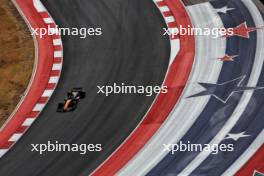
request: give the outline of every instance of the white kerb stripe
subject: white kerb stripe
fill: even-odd
[[[59,79],[59,77],[57,76],[53,76],[55,77],[50,77],[49,82],[50,83],[58,83]]]
[[[48,11],[46,9],[40,1],[41,0],[33,0],[33,4],[35,8],[38,12],[43,12]]]
[[[161,12],[166,12],[170,11],[168,7],[169,6],[161,6],[163,7],[159,7],[159,8]]]
[[[61,63],[59,64],[53,64],[52,70],[61,70],[62,68],[62,64]]]
[[[46,104],[42,104],[38,103],[38,105],[37,103],[33,109],[33,111],[42,111],[45,105]]]
[[[172,34],[178,34],[179,29],[177,28],[169,28],[169,30],[170,30]]]
[[[54,55],[55,59],[57,57],[62,57],[62,51],[61,50],[59,51],[54,51]]]
[[[9,141],[14,142],[18,141],[23,134],[24,133],[15,133],[10,137]]]
[[[165,19],[166,23],[175,22],[175,20],[173,16],[167,16],[169,17],[165,17]]]
[[[35,118],[29,118],[25,119],[25,120],[22,125],[23,126],[31,126],[31,125],[35,120]]]
[[[54,46],[58,45],[62,45],[61,39],[53,39],[53,45],[56,45]]]
[[[53,19],[50,17],[46,18],[43,18],[44,22],[47,24],[54,23]]]
[[[49,35],[54,35],[59,33],[57,32],[59,32],[57,28],[49,28],[48,31],[49,31]]]
[[[9,150],[7,149],[0,149],[0,158]]]
[[[45,90],[42,95],[42,97],[50,97],[54,91],[55,90]]]

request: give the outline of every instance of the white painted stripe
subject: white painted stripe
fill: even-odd
[[[24,133],[15,133],[10,137],[9,141],[14,142],[18,141],[23,134]]]
[[[60,63],[58,64],[53,64],[52,70],[61,70],[62,68],[62,64]]]
[[[159,10],[162,12],[166,12],[170,11],[168,7],[169,6],[161,6],[163,7],[159,7]]]
[[[48,13],[46,9],[40,1],[41,0],[33,0],[33,4],[35,8],[38,12],[46,12]],[[10,138],[8,141],[15,142],[19,140],[22,137],[23,133],[14,133]],[[32,125],[32,124],[35,120],[35,118],[26,118],[23,123],[22,126],[27,127]],[[36,104],[34,108],[33,107],[33,111],[42,111],[45,105],[46,104]],[[50,97],[52,94],[54,90],[45,90],[42,95],[42,97]],[[53,45],[55,46],[60,45],[61,47],[62,43],[61,39],[53,39]],[[44,22],[48,24],[53,23],[54,23],[54,20],[50,17],[46,18],[43,18]],[[49,82],[50,83],[57,83],[59,78],[60,77],[50,77]],[[9,148],[5,149],[0,149],[0,158],[8,152]],[[62,51],[55,51],[54,53],[54,57],[62,57]],[[53,64],[53,70],[57,70],[57,68],[62,68],[62,64]],[[57,28],[53,28],[48,30],[52,32]]]
[[[42,95],[42,97],[50,97],[54,91],[55,90],[45,90]]]
[[[59,77],[57,76],[52,76],[51,78],[50,76],[49,83],[58,83],[59,79]]]
[[[43,12],[48,11],[46,9],[40,1],[41,0],[33,0],[33,4],[35,8],[38,12]]]
[[[33,109],[33,111],[42,111],[45,105],[46,104],[42,104],[38,103],[38,105],[37,103]]]
[[[35,120],[35,118],[26,118],[22,125],[23,126],[31,126],[31,125]]]
[[[0,158],[9,150],[7,149],[0,149]]]
[[[180,49],[180,40],[178,39],[174,39],[176,40],[172,40],[170,41],[171,45],[171,49],[170,60],[170,64],[172,64],[174,60]]]
[[[53,19],[50,17],[46,18],[43,18],[44,22],[47,24],[54,23]]]
[[[262,130],[262,131],[249,147],[247,149],[230,167],[222,174],[222,176],[226,176],[235,175],[236,172],[253,156],[262,145],[264,142],[264,130]]]
[[[132,173],[135,175],[145,175],[165,157],[169,153],[164,148],[163,144],[177,144],[180,139],[184,136],[199,116],[210,99],[210,97],[198,97],[194,99],[187,99],[187,97],[203,90],[203,88],[197,86],[197,82],[205,82],[216,83],[222,68],[222,62],[218,62],[216,58],[222,55],[225,55],[226,47],[226,38],[220,38],[214,39],[209,36],[195,36],[195,58],[191,73],[188,80],[181,97],[165,121],[158,130],[146,144],[116,175],[119,176],[126,176]],[[223,24],[221,18],[215,12],[212,6],[208,3],[204,4],[201,6],[191,6],[187,9],[192,18],[193,26],[199,28],[222,28]],[[214,16],[218,17],[211,20]],[[204,23],[209,21],[213,23]]]
[[[224,172],[223,175],[224,176],[234,175],[254,154],[264,143],[264,130],[262,130],[262,131],[254,141],[240,157]],[[258,9],[252,1],[248,2],[248,1],[243,0],[243,2],[247,7],[252,14],[254,20],[259,22],[256,23],[257,26],[260,26],[264,24],[264,22]],[[259,34],[260,33],[256,34],[259,35]]]
[[[52,35],[59,34],[59,32],[57,28],[50,28],[48,29],[49,35]]]
[[[54,55],[55,59],[57,57],[62,57],[63,53],[62,55],[62,51],[54,51]]]
[[[178,28],[170,28],[168,29],[172,32],[170,33],[177,34],[178,32]]]
[[[165,17],[165,19],[166,23],[175,22],[175,20],[173,16],[167,16],[169,17]]]
[[[212,140],[209,144],[211,145],[220,143],[232,129],[236,124],[240,118],[246,108],[247,107],[254,92],[255,91],[245,91],[242,96],[236,108],[225,124],[222,128]],[[256,87],[261,73],[264,60],[262,47],[264,46],[264,31],[260,30],[257,30],[257,43],[256,50],[255,59],[252,70],[247,85],[247,87]],[[211,153],[212,152],[203,151],[199,153],[197,157],[192,160],[179,175],[181,176],[190,175]],[[252,1],[245,0],[241,0],[247,7],[252,15],[254,21],[256,26],[264,26],[264,22],[261,15],[257,9]]]
[[[62,45],[62,43],[61,39],[53,39],[53,45],[56,45],[54,46],[58,45]]]

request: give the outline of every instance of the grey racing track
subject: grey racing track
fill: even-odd
[[[7,176],[34,176],[38,175],[53,176],[75,176],[92,171],[101,163],[119,146],[138,124],[153,102],[155,95],[149,97],[142,95],[134,94],[126,95],[118,94],[107,97],[101,94],[97,94],[97,86],[126,83],[128,85],[161,85],[165,76],[168,66],[170,49],[169,38],[162,35],[165,24],[163,19],[155,5],[151,0],[42,0],[56,22],[61,27],[102,27],[103,36],[89,36],[83,40],[76,36],[63,36],[64,58],[63,70],[59,84],[50,101],[41,114],[29,130],[0,161],[0,175]],[[101,143],[104,151],[98,152],[90,152],[85,155],[81,155],[77,152],[50,152],[40,155],[36,152],[31,152],[31,144],[45,144],[49,141],[63,143],[91,144]],[[63,100],[68,90],[73,87],[83,87],[87,93],[87,97],[79,103],[78,108],[73,112],[61,114],[56,112],[57,103]]]

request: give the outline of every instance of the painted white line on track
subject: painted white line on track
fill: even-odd
[[[226,176],[235,175],[236,172],[252,157],[259,148],[263,145],[264,141],[264,130],[262,130],[262,131],[249,147],[247,149],[230,167],[222,174],[222,176]]]
[[[223,176],[235,175],[236,172],[250,159],[261,146],[264,142],[264,130],[262,130],[262,131],[258,136],[243,154],[223,173]],[[255,22],[255,25],[259,26],[263,26],[264,22],[258,9],[252,1],[244,0],[241,1],[245,4],[252,15]],[[261,32],[262,31],[257,31],[259,36],[259,32]]]
[[[44,21],[43,22],[47,24],[47,26],[52,25],[56,25],[54,21],[50,15],[49,14],[47,10],[43,5],[40,0],[33,0],[33,5],[37,12],[39,13],[43,13],[48,14],[48,18],[40,18]],[[63,57],[62,59],[63,54],[61,49],[60,51],[53,51],[53,57],[49,58],[47,58],[53,60],[55,64],[52,65],[52,70],[55,71],[53,70],[59,71],[59,75],[61,71],[62,67]],[[26,131],[29,128],[23,128],[23,130],[19,133],[14,133],[9,135],[13,135],[9,138],[9,142],[12,142],[12,145],[9,145],[4,148],[0,149],[0,158],[17,142]],[[41,98],[49,99],[54,91],[55,88],[59,80],[59,76],[53,76],[51,76],[48,81],[48,83],[55,83],[55,85],[51,90],[49,86],[44,90],[42,95]],[[58,35],[49,36],[51,37],[52,41],[52,46],[59,46],[63,48],[61,39]],[[34,118],[25,118],[20,127],[30,127],[34,121],[35,121],[36,117]],[[44,106],[48,103],[37,103],[31,112],[36,112],[40,113],[43,110]],[[29,19],[26,18],[21,9],[17,4],[15,0],[13,0],[13,2],[18,10],[25,20],[29,25],[31,29],[31,31],[33,30],[31,25],[30,24]],[[61,58],[61,63],[55,63],[58,62],[54,60],[54,58]],[[34,42],[35,46],[37,46],[36,42],[35,44]],[[42,15],[44,14],[40,14],[40,16]]]
[[[0,149],[0,159],[6,152],[10,149]]]
[[[174,39],[176,40],[171,40],[171,53],[170,60],[170,64],[172,64],[180,49],[180,40],[178,39]]]
[[[242,96],[236,108],[223,127],[212,140],[209,144],[211,145],[215,144],[219,144],[236,124],[246,108],[254,92],[255,91],[245,91]],[[256,87],[261,73],[264,60],[262,49],[264,45],[264,31],[262,30],[257,30],[257,45],[256,50],[255,59],[250,77],[246,86],[249,87]],[[181,176],[190,175],[211,153],[212,152],[201,151],[198,155],[194,160],[192,160],[179,175]],[[253,5],[254,5],[252,1],[244,0],[243,1],[244,3],[250,11],[250,13],[251,13],[256,26],[263,26],[264,24],[263,20],[260,13],[256,14],[252,11],[252,7],[249,7]],[[251,5],[249,4],[252,3]]]
[[[156,3],[164,1],[162,0],[154,0],[154,4],[155,3],[157,7],[160,11],[167,25],[167,27],[171,29],[171,30],[176,29],[177,29],[177,27],[175,28],[171,28],[169,27],[169,23],[174,22],[176,21],[173,15],[168,16],[163,13],[167,12],[165,13],[170,12],[172,13],[169,8],[169,7],[165,5],[165,4],[161,6],[161,5],[156,4]],[[173,38],[171,34],[170,39],[171,51],[170,56],[169,65],[171,65],[176,57],[176,56],[178,53],[180,49],[180,40],[177,38]]]
[[[121,176],[125,176],[132,172],[135,175],[145,175],[165,157],[169,152],[163,149],[163,144],[173,144],[178,142],[190,128],[195,121],[197,119],[208,102],[211,97],[204,97],[192,99],[186,99],[186,97],[202,90],[197,84],[197,82],[205,82],[216,83],[218,79],[223,64],[215,59],[225,54],[226,46],[226,39],[222,38],[214,39],[210,36],[196,36],[195,43],[195,57],[192,72],[180,99],[170,114],[162,125],[146,145],[119,171],[117,175]],[[194,5],[187,8],[188,11],[193,23],[194,27],[199,27],[201,28],[206,27],[213,28],[215,27],[222,28],[223,24],[219,16],[214,11],[213,7],[208,2],[202,6],[198,6]],[[213,17],[212,23],[208,24],[203,22],[211,21]]]

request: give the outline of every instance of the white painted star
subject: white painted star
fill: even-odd
[[[229,8],[226,6],[224,6],[224,7],[216,9],[217,14],[218,13],[222,13],[226,14],[228,10],[229,11],[236,9],[234,8]]]
[[[233,139],[235,141],[239,140],[241,138],[248,137],[251,135],[244,134],[247,132],[243,131],[245,132],[237,133],[238,134],[233,133],[229,133],[225,138],[226,139]]]
[[[225,104],[231,98],[234,93],[239,92],[249,91],[249,90],[253,91],[261,89],[264,89],[264,87],[249,87],[241,85],[243,81],[246,77],[246,75],[242,75],[244,76],[241,76],[232,80],[219,84],[207,83],[203,83],[199,82],[197,83],[205,89],[205,90],[199,92],[195,94],[189,96],[186,98],[193,98],[202,96],[206,96],[208,95],[212,96],[218,100]],[[224,89],[225,93],[223,95],[223,91]]]

